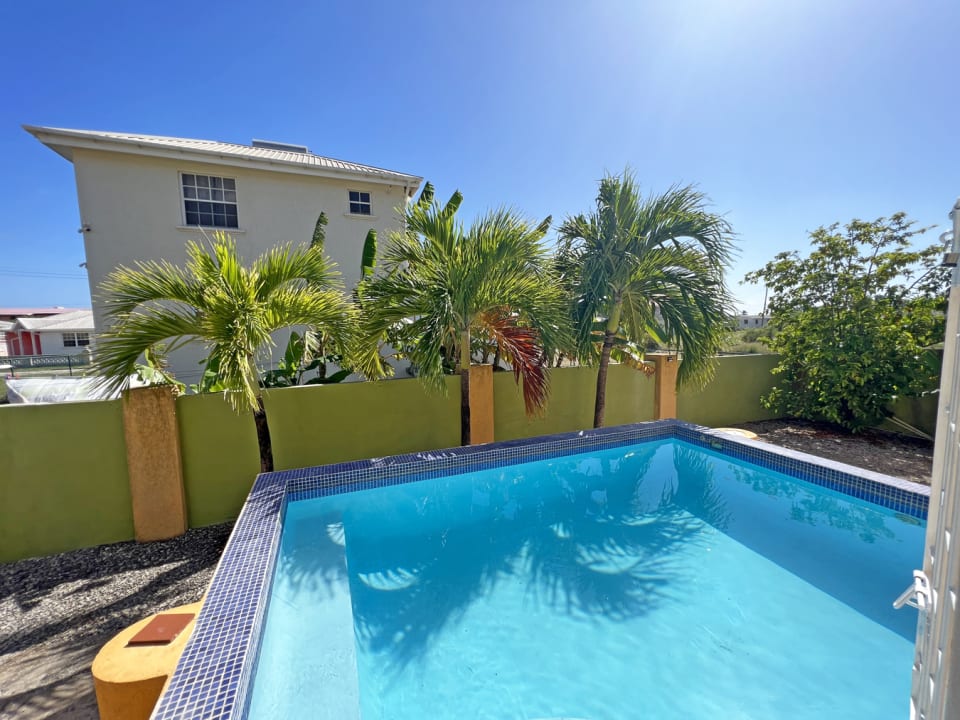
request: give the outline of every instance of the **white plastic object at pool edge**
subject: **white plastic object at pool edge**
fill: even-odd
[[[925,612],[931,604],[931,597],[928,578],[924,572],[920,570],[914,570],[913,574],[914,578],[913,584],[906,589],[893,603],[895,609],[901,609],[905,604]]]

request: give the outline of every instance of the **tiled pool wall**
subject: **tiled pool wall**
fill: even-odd
[[[192,635],[167,688],[151,716],[155,720],[240,720],[246,717],[247,690],[255,665],[287,501],[391,485],[579,453],[594,448],[611,448],[648,440],[675,438],[876,504],[919,519],[925,519],[929,497],[929,487],[676,420],[666,420],[482,445],[454,448],[259,475],[240,515],[219,564]]]

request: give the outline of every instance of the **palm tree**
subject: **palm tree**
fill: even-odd
[[[463,197],[457,191],[444,206],[434,200],[433,186],[427,183],[418,201],[404,211],[404,230],[389,237],[378,275],[365,279],[358,288],[365,316],[366,373],[377,372],[376,365],[382,362],[377,346],[387,334],[416,367],[421,380],[431,388],[443,389],[443,376],[455,368],[461,375],[461,438],[464,445],[470,443],[469,372],[475,344],[495,345],[513,368],[517,381],[522,382],[526,411],[532,415],[544,406],[548,391],[544,360],[565,338],[565,305],[541,240],[549,227],[550,218],[535,226],[510,209],[491,210],[465,230],[455,217]]]
[[[677,385],[704,383],[713,374],[715,354],[720,348],[732,302],[724,283],[723,272],[730,260],[732,231],[726,219],[707,210],[707,196],[689,186],[674,186],[663,194],[643,197],[633,176],[628,170],[622,175],[602,178],[594,212],[567,218],[559,230],[559,265],[571,275],[567,280],[574,289],[572,312],[579,355],[589,362],[599,362],[593,427],[603,426],[607,370],[612,353],[637,367],[642,361],[642,346],[648,340],[675,346],[684,356],[678,372]]]
[[[134,268],[118,267],[100,285],[110,329],[99,338],[93,370],[104,378],[103,385],[114,391],[125,388],[140,356],[166,343],[169,351],[190,342],[201,342],[208,350],[208,367],[215,367],[228,400],[236,411],[251,410],[256,424],[262,472],[273,470],[272,447],[261,387],[259,362],[268,358],[273,342],[271,333],[290,326],[305,325],[320,328],[346,352],[357,322],[354,308],[343,293],[333,263],[324,256],[320,247],[278,247],[267,251],[246,268],[241,261],[233,237],[217,231],[208,250],[194,242],[187,243],[187,264],[182,268],[166,261],[138,262]]]

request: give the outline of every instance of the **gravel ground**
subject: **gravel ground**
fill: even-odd
[[[144,544],[126,542],[0,565],[0,719],[14,720],[49,718],[77,720],[98,720],[90,667],[96,653],[115,633],[150,614],[201,599],[231,530],[231,523],[193,530],[173,540]]]

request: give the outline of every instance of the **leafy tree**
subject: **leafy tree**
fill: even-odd
[[[272,448],[260,381],[259,363],[268,357],[273,343],[271,333],[290,326],[305,325],[321,328],[346,352],[354,335],[356,311],[343,293],[333,265],[318,247],[278,247],[265,252],[249,266],[243,265],[232,237],[217,231],[208,250],[193,241],[187,244],[188,263],[182,268],[166,261],[138,262],[134,268],[119,267],[100,285],[110,326],[98,344],[94,367],[108,389],[119,390],[128,385],[130,375],[135,373],[139,357],[168,342],[170,351],[189,342],[200,342],[208,349],[208,367],[214,369],[234,410],[251,410],[256,424],[262,472],[273,470]]]
[[[678,372],[678,385],[703,383],[712,375],[715,355],[721,348],[726,332],[731,303],[722,274],[730,259],[732,230],[724,218],[707,210],[705,195],[689,186],[675,186],[662,194],[643,197],[631,172],[601,179],[594,212],[567,218],[560,228],[559,265],[565,269],[573,296],[572,313],[579,355],[587,363],[598,363],[594,427],[602,427],[604,419],[607,370],[611,358],[644,370],[642,346],[650,339],[676,347],[684,356]]]
[[[772,329],[768,327],[762,328],[751,328],[740,332],[742,341],[750,343],[757,342],[768,342],[772,337]]]
[[[769,343],[772,350],[781,353],[781,361],[773,372],[781,378],[763,403],[787,415],[816,420],[827,420],[854,432],[876,424],[887,414],[887,406],[896,396],[916,394],[936,383],[937,368],[935,358],[924,349],[943,339],[945,301],[949,270],[937,266],[942,247],[936,244],[921,250],[911,249],[913,239],[927,229],[916,229],[903,212],[869,222],[855,219],[841,229],[839,224],[819,228],[810,234],[812,250],[806,258],[795,252],[780,253],[762,268],[746,275],[745,282],[765,282],[770,292],[771,323],[775,332]]]
[[[418,201],[405,209],[404,230],[391,235],[380,264],[380,273],[366,278],[358,288],[365,317],[364,332],[368,349],[365,368],[369,374],[381,362],[378,346],[387,336],[416,367],[421,380],[430,387],[443,389],[443,376],[455,368],[461,373],[461,413],[462,443],[469,444],[469,376],[474,338],[495,343],[512,366],[518,382],[522,381],[526,410],[532,414],[545,404],[548,390],[544,361],[546,352],[563,340],[564,301],[541,241],[549,225],[549,218],[536,226],[509,210],[499,209],[484,215],[465,230],[455,217],[463,197],[457,191],[444,206],[434,200],[433,187],[427,183]]]

